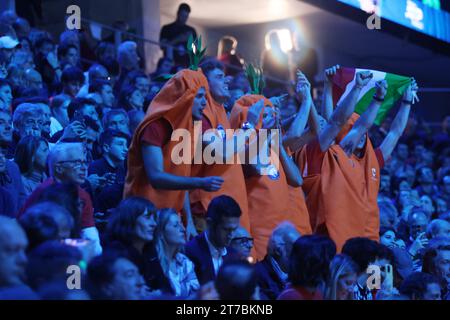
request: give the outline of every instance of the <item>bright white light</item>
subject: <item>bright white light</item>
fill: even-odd
[[[276,30],[273,30],[269,31],[266,35],[265,42],[266,49],[269,50],[271,49],[270,39],[270,35],[274,33],[276,33],[280,42],[281,49],[283,52],[287,52],[291,50],[292,50],[293,46],[292,37],[290,30],[286,29],[280,29]]]

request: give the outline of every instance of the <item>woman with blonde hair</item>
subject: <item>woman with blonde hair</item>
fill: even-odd
[[[200,287],[192,262],[182,251],[186,242],[186,234],[185,229],[179,216],[175,210],[171,209],[160,209],[156,215],[156,222],[157,224],[154,236],[155,257],[151,259],[153,263],[150,269],[146,270],[146,277],[152,289],[160,290],[164,294],[168,294],[185,298],[190,297],[198,291]]]
[[[328,300],[353,300],[353,292],[357,279],[357,273],[358,268],[355,262],[348,256],[343,254],[339,254],[334,257],[330,264],[330,272],[329,279],[326,290],[325,299]]]

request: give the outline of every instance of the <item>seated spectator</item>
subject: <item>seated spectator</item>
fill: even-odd
[[[28,243],[28,251],[31,251],[46,241],[57,240],[59,239],[59,232],[57,223],[53,217],[48,214],[48,213],[36,210],[28,210],[20,217],[19,222],[27,235]]]
[[[336,247],[332,240],[323,236],[313,235],[307,235],[301,237],[294,242],[290,258],[288,276],[289,284],[279,296],[277,300],[323,300],[324,295],[325,285],[329,275],[329,267],[332,259],[336,252]]]
[[[134,86],[128,86],[121,89],[118,102],[118,107],[122,108],[128,111],[135,110],[137,110],[142,111],[143,109],[144,100],[145,96],[144,97],[138,87]]]
[[[207,210],[207,226],[206,230],[186,244],[186,255],[194,264],[197,277],[201,285],[215,279],[220,267],[225,260],[236,258],[237,253],[229,245],[233,233],[238,227],[241,214],[241,209],[234,199],[225,195],[214,198],[210,203]]]
[[[406,278],[403,282],[399,290],[401,294],[405,295],[411,300],[441,300],[441,291],[438,279],[432,275],[427,273],[419,272],[415,272]]]
[[[25,193],[23,184],[19,168],[15,162],[7,159],[7,150],[0,143],[0,186],[2,190],[5,207],[1,208],[2,213],[9,216],[14,217],[16,216],[17,212],[22,205],[25,200]]]
[[[254,259],[250,257],[251,251],[253,247],[253,239],[249,233],[246,229],[242,227],[238,227],[234,233],[232,238],[230,242],[230,247],[231,247],[236,250],[243,260],[248,260],[250,263]]]
[[[150,288],[160,290],[164,294],[170,294],[185,298],[191,297],[199,290],[200,286],[194,269],[194,265],[190,259],[181,252],[186,242],[186,236],[185,229],[178,214],[172,209],[160,209],[156,215],[156,228],[154,237],[155,255],[151,260],[153,261],[145,272],[144,276]]]
[[[354,300],[374,300],[373,295],[371,291],[367,286],[367,282],[368,276],[367,269],[371,262],[375,261],[378,255],[379,249],[379,244],[376,242],[366,238],[358,237],[347,240],[342,249],[342,253],[348,256],[357,264],[358,268],[358,279],[356,284],[354,288]]]
[[[7,80],[1,79],[0,80],[0,110],[3,110],[10,111],[13,98],[12,94],[12,90],[11,86]]]
[[[432,199],[427,195],[422,195],[420,198],[421,206],[422,210],[426,213],[428,220],[431,220],[434,215],[435,211],[435,208]]]
[[[75,98],[80,90],[81,86],[84,82],[84,76],[82,70],[77,67],[67,67],[62,73],[61,79],[62,91],[61,93],[65,94],[71,97],[71,98]]]
[[[105,60],[110,59],[114,59],[115,61],[116,54],[115,47],[114,49],[114,44],[110,43],[111,42],[101,41],[97,46],[95,54],[96,54],[97,59],[102,65]]]
[[[396,242],[395,244],[396,238],[395,230],[393,228],[387,227],[383,227],[383,225],[380,229],[380,243],[384,245],[389,248],[393,248],[396,247]]]
[[[62,81],[61,72],[61,68],[60,68],[56,53],[54,51],[54,44],[52,40],[48,37],[42,37],[35,42],[33,47],[34,49],[34,53],[36,69],[42,76],[44,82],[52,93],[60,79],[60,77]]]
[[[128,86],[133,86],[139,89],[143,97],[146,97],[150,92],[150,81],[147,75],[143,72],[139,70],[135,70],[128,73],[123,83],[122,84],[122,88],[124,88]]]
[[[48,142],[44,138],[33,136],[27,136],[22,138],[17,146],[14,160],[19,167],[22,176],[22,180],[26,197],[28,197],[43,181],[47,179],[46,169],[49,150]]]
[[[79,51],[77,46],[72,44],[63,44],[59,46],[58,47],[57,53],[58,57],[59,61],[60,61],[61,69],[64,70],[70,67],[79,67]]]
[[[61,243],[58,241],[46,241],[37,247],[28,254],[27,276],[30,286],[37,291],[46,284],[55,281],[59,281],[67,285],[67,280],[68,276],[67,271],[68,267],[73,265],[78,266],[83,266],[87,262],[82,262],[83,258],[81,251],[78,248]]]
[[[48,201],[44,201],[36,204],[27,209],[24,215],[21,217],[20,222],[28,234],[27,227],[23,224],[28,224],[31,228],[38,229],[38,226],[33,226],[33,223],[28,223],[37,217],[42,216],[46,216],[51,217],[56,224],[57,228],[57,239],[62,240],[71,237],[74,226],[74,220],[69,211],[63,207],[53,202]],[[31,247],[32,238],[31,240],[29,236],[28,237],[30,243],[29,246]],[[34,230],[37,232],[42,232],[39,230]]]
[[[79,193],[77,184],[70,183],[55,183],[45,188],[37,199],[33,207],[38,206],[42,203],[44,208],[46,203],[50,203],[54,206],[50,206],[47,210],[52,213],[60,228],[60,233],[61,238],[80,238],[80,235],[82,227],[82,220],[83,204],[79,198]],[[60,212],[59,208],[63,208],[63,211],[68,212],[70,216],[71,227],[67,232],[67,225],[59,221],[64,218],[59,218]],[[61,236],[62,233],[65,236]],[[62,227],[63,231],[61,231]]]
[[[18,106],[14,112],[13,117],[14,134],[13,138],[16,146],[20,139],[28,135],[37,136],[41,136],[43,122],[41,110],[37,105],[29,103],[23,103]]]
[[[98,160],[93,161],[89,166],[88,173],[89,176],[94,175],[104,178],[105,183],[103,184],[101,189],[96,194],[97,202],[94,198],[94,206],[98,212],[105,212],[111,208],[115,208],[119,203],[123,193],[123,189],[126,173],[125,164],[125,160],[127,156],[128,146],[128,136],[119,131],[111,130],[105,130],[100,137],[100,146],[102,149],[102,157]]]
[[[68,115],[70,120],[78,119],[81,120],[85,116],[89,117],[95,121],[99,121],[99,116],[96,110],[96,103],[93,99],[80,98],[76,98],[70,102],[67,109]]]
[[[29,89],[37,91],[39,93],[44,93],[44,85],[41,74],[37,71],[31,68],[26,70],[24,74],[24,86]]]
[[[81,227],[82,225],[81,236],[86,239],[91,240],[95,243],[96,252],[100,254],[101,250],[98,231],[95,226],[93,215],[92,201],[90,195],[79,186],[85,182],[87,169],[86,154],[85,147],[80,143],[57,143],[50,152],[48,158],[50,178],[43,182],[30,196],[22,209],[22,212],[37,201],[39,197],[43,192],[45,188],[55,183],[61,183],[68,182],[78,184],[78,192],[79,198],[82,202]]]
[[[433,275],[437,277],[439,281],[441,287],[442,295],[443,300],[450,300],[450,274],[449,270],[450,266],[450,241],[448,237],[435,237],[430,243],[424,252],[423,257],[423,263],[422,271]]]
[[[156,226],[155,216],[156,210],[155,206],[146,199],[137,197],[129,197],[121,202],[113,212],[108,221],[105,234],[106,250],[112,249],[126,251],[128,257],[139,269],[141,274],[145,275],[146,265],[151,260],[146,258],[152,249],[150,245],[154,238],[154,233]]]
[[[172,73],[172,69],[174,65],[173,60],[170,59],[166,57],[162,57],[158,60],[156,70],[151,74],[150,75],[151,80],[156,82],[164,80],[164,76],[168,76]]]
[[[111,130],[116,130],[121,132],[129,136],[130,136],[130,130],[129,126],[130,120],[127,113],[124,109],[113,109],[105,114],[103,117],[102,122],[104,130],[110,129]]]
[[[232,262],[227,262],[223,264],[219,270],[215,283],[216,289],[219,295],[219,300],[259,300],[257,292],[257,278],[256,271],[254,266],[245,261],[236,261]]]
[[[409,237],[406,241],[407,250],[414,259],[420,259],[421,252],[428,244],[428,240],[426,236],[426,230],[428,222],[429,221],[426,214],[420,209],[416,209],[411,212],[408,218]]]
[[[95,300],[140,300],[142,297],[142,290],[144,283],[137,267],[129,260],[117,254],[107,253],[92,259],[88,266],[87,273],[87,289],[91,298]]]
[[[433,196],[439,193],[437,187],[434,182],[434,174],[431,168],[427,167],[420,167],[417,171],[417,190],[421,196],[424,195]]]
[[[115,99],[111,82],[104,80],[97,79],[90,82],[89,89],[89,93],[95,94],[99,99],[100,102],[98,104],[100,110],[103,115],[110,111],[113,107]]]
[[[70,122],[68,114],[68,106],[71,101],[69,96],[63,94],[59,94],[61,95],[54,96],[50,105],[52,117],[50,119],[50,138],[56,133],[64,129]]]
[[[25,233],[21,226],[14,220],[8,217],[0,216],[0,300],[21,299],[21,300],[38,299],[37,295],[25,284],[25,276],[27,261],[27,257],[25,253],[28,245],[28,241]]]
[[[266,258],[256,264],[256,269],[258,277],[258,282],[261,292],[261,298],[266,299],[275,300],[284,289],[287,283],[288,275],[289,261],[293,244],[300,236],[300,234],[291,223],[284,222],[274,229],[268,243]]]
[[[354,289],[357,282],[359,268],[353,260],[347,256],[342,254],[340,254],[335,256],[331,262],[330,267],[330,276],[327,285],[325,295],[325,300],[354,300]]]
[[[448,221],[440,219],[434,219],[428,224],[426,233],[428,239],[432,239],[436,237],[450,237],[450,224]]]

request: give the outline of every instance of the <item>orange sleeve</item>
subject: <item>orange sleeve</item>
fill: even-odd
[[[380,148],[376,148],[378,149],[375,149],[376,158],[377,158],[379,165],[380,169],[384,167],[385,161],[384,157],[383,156],[382,152]]]
[[[167,120],[161,118],[149,124],[144,130],[141,137],[141,142],[152,145],[162,147],[168,142],[169,142],[171,137],[172,131],[170,124]]]

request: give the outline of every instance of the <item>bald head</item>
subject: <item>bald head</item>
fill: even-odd
[[[431,221],[427,228],[427,234],[428,238],[432,239],[432,238],[444,236],[442,237],[450,237],[450,224],[448,221],[440,219],[436,219]]]
[[[16,220],[4,216],[0,216],[0,288],[5,287],[19,285],[23,283],[25,273],[25,269],[27,261],[25,251],[28,245],[27,238],[24,231]]]

